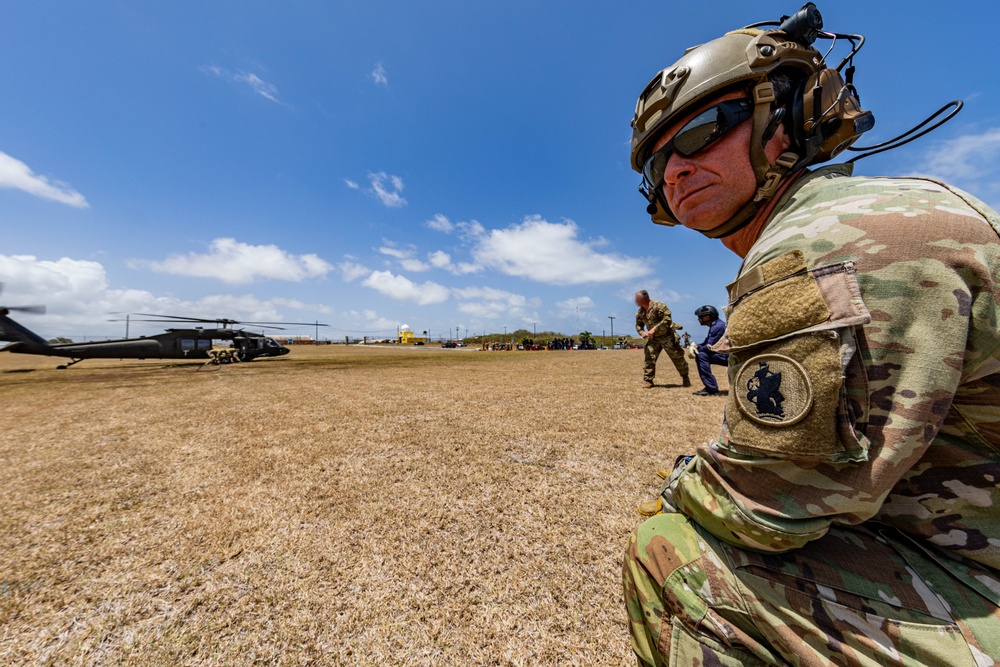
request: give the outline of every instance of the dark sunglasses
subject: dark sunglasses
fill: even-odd
[[[670,141],[646,160],[643,169],[643,176],[647,188],[654,192],[662,185],[667,163],[674,152],[686,157],[690,157],[705,149],[738,125],[753,117],[754,103],[749,99],[735,99],[721,102],[705,110],[689,121],[678,131]]]

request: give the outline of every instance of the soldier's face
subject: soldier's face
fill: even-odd
[[[757,188],[756,177],[750,161],[749,146],[753,122],[749,121],[740,124],[705,149],[690,157],[685,157],[676,152],[671,155],[666,165],[662,187],[665,198],[674,216],[687,228],[704,231],[711,230],[732,218],[741,207],[752,198]],[[673,124],[655,144],[653,153],[661,148],[690,120],[706,109],[722,101],[747,97],[745,93],[733,92],[710,100]],[[773,163],[790,142],[782,125],[765,147],[766,156]]]

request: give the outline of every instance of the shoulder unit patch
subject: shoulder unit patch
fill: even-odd
[[[802,365],[794,359],[778,354],[761,354],[748,359],[738,370],[733,388],[739,409],[751,420],[759,424],[778,427],[795,425],[807,416],[813,404],[813,390],[809,377]]]

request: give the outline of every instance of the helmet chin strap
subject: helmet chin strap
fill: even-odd
[[[783,153],[774,164],[770,163],[765,152],[764,144],[771,137],[765,137],[765,133],[773,133],[773,129],[769,130],[771,115],[771,106],[775,98],[773,85],[765,80],[754,87],[753,94],[755,104],[752,131],[750,142],[750,161],[757,179],[757,189],[754,197],[740,208],[729,220],[710,230],[698,230],[704,235],[710,238],[724,238],[738,231],[747,225],[762,207],[767,202],[776,194],[783,179],[800,162],[800,156],[790,151]]]

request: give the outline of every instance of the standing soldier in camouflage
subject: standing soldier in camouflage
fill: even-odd
[[[648,518],[629,538],[623,577],[633,648],[641,665],[997,665],[1000,655],[1000,217],[972,195],[927,178],[854,178],[849,165],[807,169],[834,156],[870,126],[849,87],[804,34],[784,25],[782,30],[741,29],[690,50],[642,91],[633,123],[632,166],[643,173],[654,222],[691,228],[720,241],[745,260],[729,291],[727,340],[731,386],[720,435],[675,462],[656,500],[639,508]]]
[[[687,387],[691,386],[688,364],[676,332],[681,327],[672,321],[671,311],[666,305],[658,301],[651,300],[646,290],[641,290],[635,294],[635,303],[638,308],[636,316],[636,331],[645,340],[644,351],[644,387],[649,388],[654,387],[656,362],[661,352],[665,352],[669,356],[682,379],[682,386]]]

